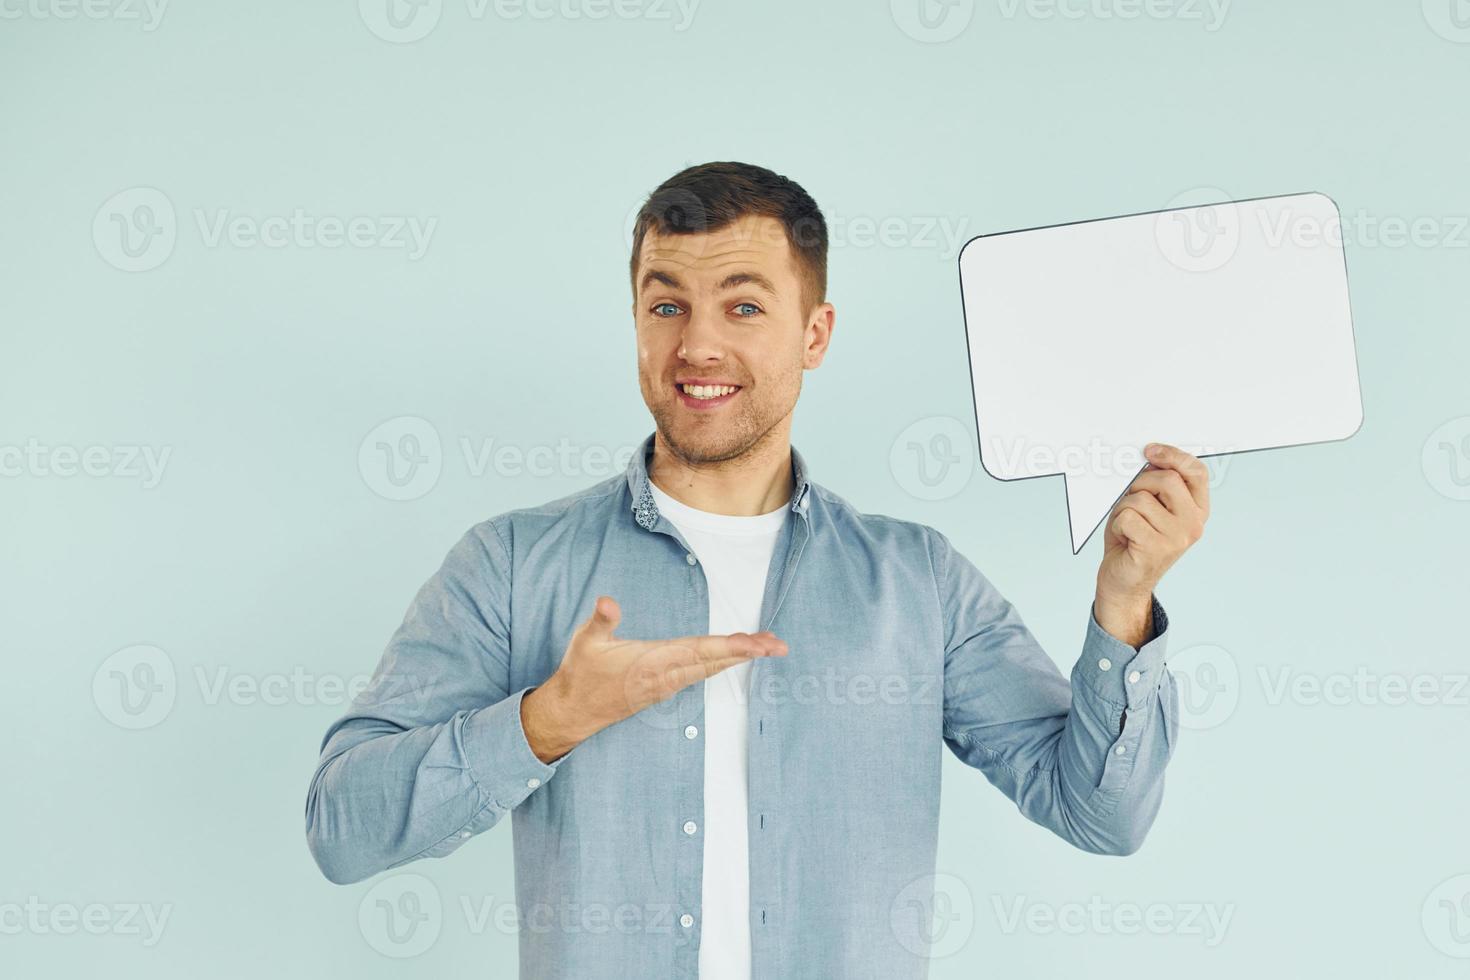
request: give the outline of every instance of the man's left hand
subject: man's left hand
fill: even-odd
[[[1148,622],[1154,589],[1166,571],[1201,537],[1209,512],[1208,470],[1197,457],[1168,444],[1149,444],[1158,451],[1146,453],[1148,464],[1113,508],[1106,523],[1105,551],[1098,573],[1094,613],[1100,625],[1114,634],[1134,633]]]

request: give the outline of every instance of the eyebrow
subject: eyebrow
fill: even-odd
[[[776,295],[776,290],[767,278],[755,272],[739,272],[728,275],[715,288],[723,291],[742,285],[752,285],[765,290],[772,295]],[[671,274],[651,269],[643,277],[640,284],[640,291],[654,283],[660,283],[672,289],[681,289],[685,286],[679,279]]]

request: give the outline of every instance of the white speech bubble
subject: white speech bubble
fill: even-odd
[[[1153,441],[1174,444],[1200,457],[1347,439],[1360,428],[1363,416],[1338,208],[1323,194],[1307,193],[1123,216],[977,237],[962,248],[959,265],[982,467],[1001,481],[1064,475],[1073,553],[1077,554],[1144,466],[1143,447]]]

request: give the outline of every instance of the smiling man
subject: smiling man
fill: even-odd
[[[1209,510],[1206,468],[1194,456],[1162,445],[1110,514],[1091,606],[1078,608],[1082,652],[1066,679],[1005,598],[943,534],[920,523],[860,511],[815,480],[789,435],[804,372],[820,367],[832,339],[836,312],[825,296],[827,229],[815,202],[795,182],[753,165],[715,162],[677,173],[652,194],[637,217],[631,261],[639,384],[656,426],[621,475],[542,506],[503,513],[470,528],[419,593],[381,658],[371,686],[327,733],[306,805],[307,840],[328,879],[351,883],[422,858],[446,856],[511,814],[522,978],[926,977],[943,745],[982,774],[1030,820],[1089,853],[1127,856],[1141,845],[1158,811],[1179,720],[1175,685],[1164,664],[1168,620],[1153,591],[1165,572],[1200,535]]]

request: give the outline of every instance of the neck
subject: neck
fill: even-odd
[[[678,455],[665,442],[661,433],[655,433],[653,452],[648,471],[649,479],[662,491],[682,503],[699,510],[728,516],[754,516],[774,511],[789,501],[794,490],[794,479],[788,430],[779,425],[739,456],[715,462],[690,461]]]

